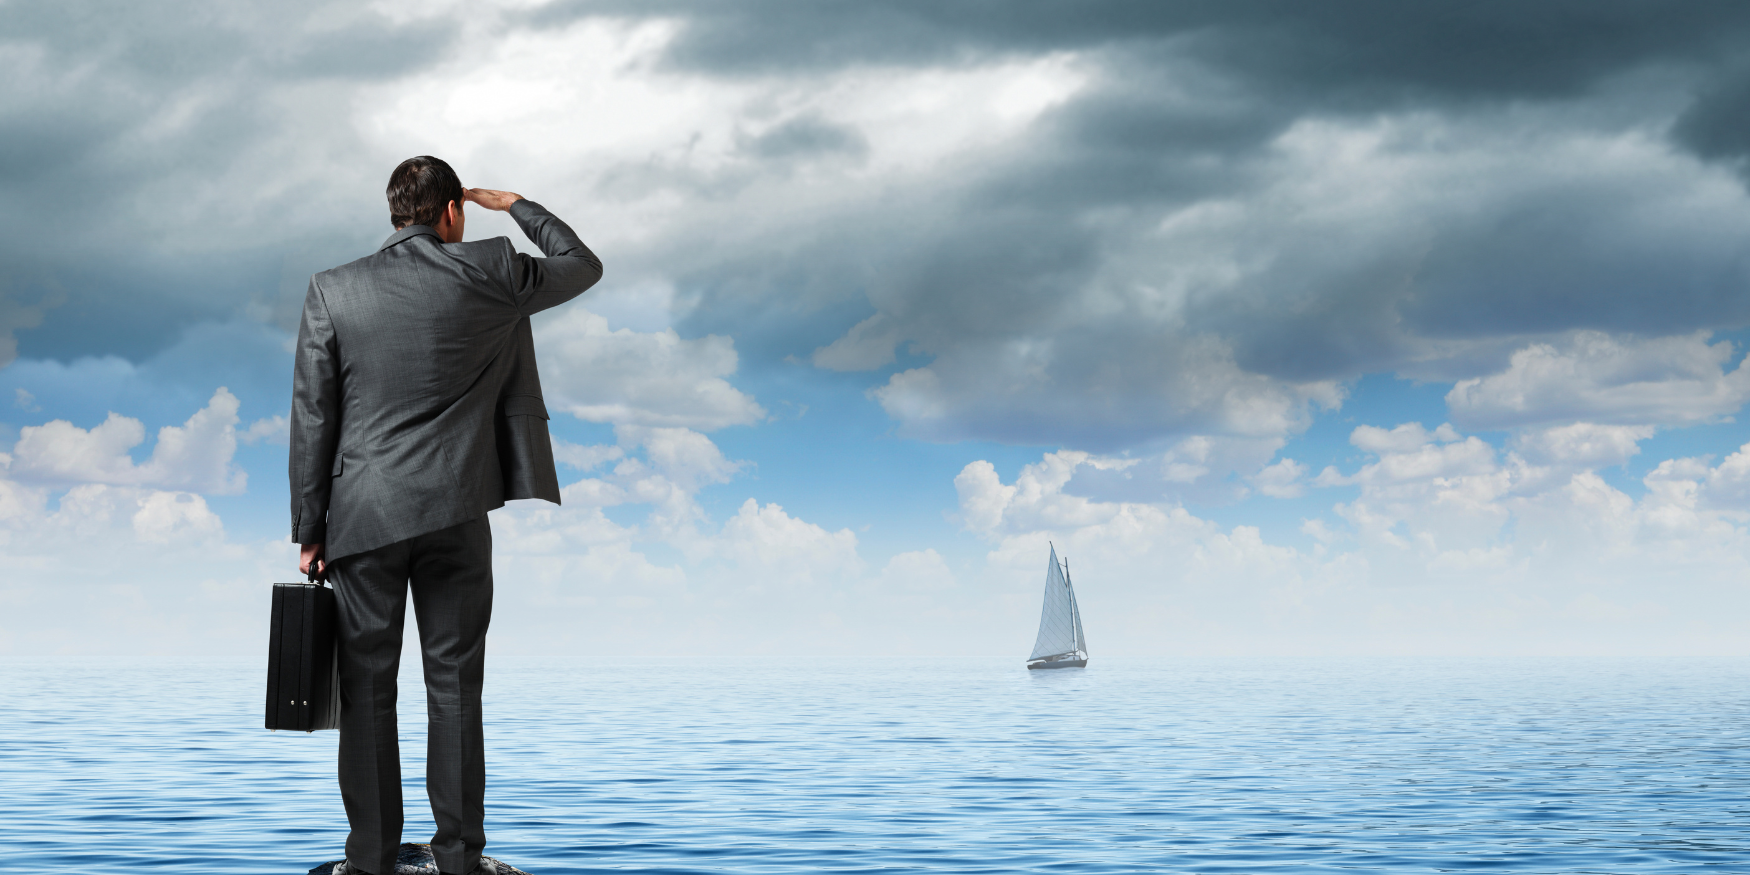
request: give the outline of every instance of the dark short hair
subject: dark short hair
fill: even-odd
[[[435,226],[442,218],[449,202],[463,200],[463,189],[455,172],[445,161],[431,156],[419,156],[402,161],[392,173],[386,192],[393,225],[397,230],[412,224]]]

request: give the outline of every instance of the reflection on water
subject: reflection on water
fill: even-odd
[[[1028,673],[1019,660],[941,660],[879,666],[864,660],[649,660],[556,662],[492,659],[487,688],[490,853],[539,875],[617,869],[675,872],[778,872],[919,869],[959,872],[1428,872],[1477,867],[1544,872],[1750,871],[1747,662],[1742,660],[1098,660],[1087,669]],[[260,727],[261,669],[252,663],[108,665],[96,662],[0,664],[0,831],[9,868],[81,872],[297,873],[340,854],[345,822],[334,781],[335,733],[269,734]],[[423,701],[415,663],[403,678],[403,751],[410,841],[424,841],[433,830],[423,797]]]

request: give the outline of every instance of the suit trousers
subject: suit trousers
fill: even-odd
[[[397,686],[407,595],[411,589],[422,651],[428,715],[427,790],[437,830],[430,843],[435,860],[443,873],[468,873],[475,867],[484,847],[484,758],[481,701],[485,646],[492,599],[491,530],[486,516],[465,523],[336,560],[329,573],[336,594],[341,695],[339,782],[350,826],[345,853],[354,865],[377,875],[393,874],[404,822],[396,714]]]

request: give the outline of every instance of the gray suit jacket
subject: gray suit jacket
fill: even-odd
[[[601,278],[601,263],[566,224],[526,198],[508,212],[547,258],[517,254],[507,237],[445,245],[429,227],[412,225],[395,233],[372,255],[313,276],[307,293],[296,353],[289,461],[293,539],[302,544],[323,543],[329,561],[472,520],[516,497],[560,500],[528,316],[577,297]]]

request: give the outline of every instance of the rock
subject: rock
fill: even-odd
[[[404,843],[399,848],[394,875],[441,875],[435,862],[429,844]],[[497,870],[500,875],[527,875],[529,874],[499,861],[491,857],[483,856],[482,861],[490,861],[497,866]],[[333,868],[343,861],[337,860],[317,865],[309,871],[308,875],[331,875]]]

